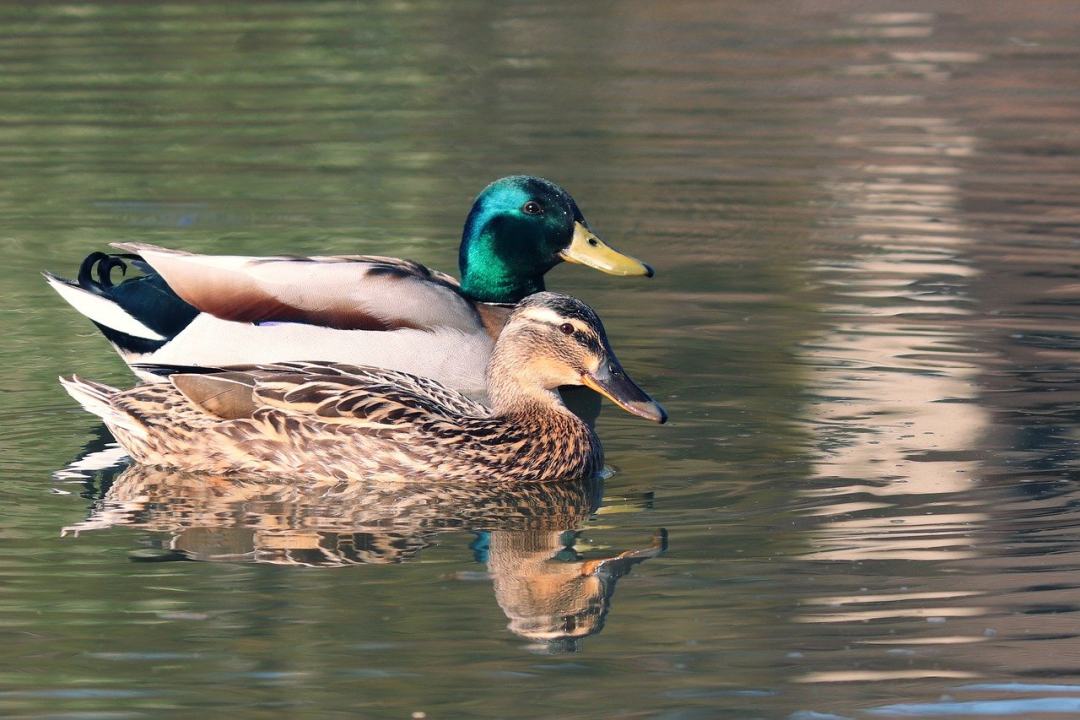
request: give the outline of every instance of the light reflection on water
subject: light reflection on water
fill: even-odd
[[[851,121],[851,132],[835,138],[837,143],[860,151],[860,156],[896,155],[900,170],[885,161],[869,169],[851,168],[850,176],[836,182],[833,191],[859,241],[857,254],[818,263],[815,268],[834,300],[821,309],[837,322],[805,345],[805,360],[814,370],[810,421],[822,452],[813,474],[833,482],[805,492],[808,496],[844,500],[834,507],[817,502],[811,511],[816,518],[841,517],[818,525],[814,550],[805,559],[863,560],[899,558],[926,561],[957,560],[975,555],[966,533],[987,518],[981,511],[956,508],[927,513],[922,502],[907,510],[888,501],[893,496],[910,503],[912,495],[934,495],[938,507],[951,503],[948,496],[969,490],[978,477],[979,457],[973,450],[987,430],[990,413],[978,404],[978,356],[970,350],[973,333],[964,321],[976,313],[968,284],[979,271],[964,257],[973,235],[962,218],[958,158],[968,157],[976,146],[975,138],[948,118],[911,116],[903,95]],[[894,53],[897,64],[889,73],[922,74],[926,53]],[[850,498],[872,497],[880,501],[856,510]],[[926,173],[940,176],[930,185],[918,178]],[[928,74],[935,81],[948,80],[948,72]],[[968,52],[963,62],[977,62],[981,56]],[[928,155],[934,164],[910,165]],[[933,615],[934,610],[917,609],[916,615]]]
[[[207,707],[231,716],[579,717],[738,718],[1072,716],[1079,697],[1077,483],[1080,251],[1077,10],[1071,3],[890,5],[875,3],[455,4],[454,9],[423,1],[380,5],[65,5],[0,9],[0,155],[12,181],[0,184],[3,263],[2,504],[0,711],[19,716],[184,717]],[[658,429],[608,410],[599,425],[615,474],[600,488],[563,487],[546,495],[367,488],[350,498],[134,469],[107,453],[72,465],[95,440],[95,426],[56,388],[55,375],[71,371],[123,385],[129,377],[90,326],[49,293],[37,271],[71,273],[82,254],[119,238],[220,253],[359,252],[406,256],[452,271],[460,225],[472,196],[495,176],[527,170],[565,184],[606,240],[658,266],[657,278],[635,283],[559,267],[548,283],[597,307],[627,368],[672,411],[672,425]]]

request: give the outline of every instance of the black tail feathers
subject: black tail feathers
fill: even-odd
[[[138,255],[125,253],[121,254],[112,254],[96,251],[86,256],[79,268],[77,282],[80,287],[96,294],[108,297],[108,290],[114,287],[111,276],[113,269],[120,268],[122,278],[126,275],[128,267],[124,260],[138,261],[145,267]]]
[[[132,336],[101,324],[95,323],[107,339],[123,351],[141,354],[154,352],[186,328],[200,312],[180,298],[157,273],[136,254],[124,253],[110,254],[97,251],[88,255],[80,265],[77,281],[79,287],[116,304],[128,314],[167,340],[153,340]],[[144,273],[134,277],[127,277],[129,265]],[[120,269],[122,280],[118,283],[112,282],[115,269]]]

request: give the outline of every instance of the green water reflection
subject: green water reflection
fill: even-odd
[[[858,717],[933,706],[946,716],[969,700],[1013,701],[1019,717],[1080,697],[1076,644],[1076,375],[1080,156],[1075,5],[932,3],[898,12],[889,4],[401,2],[0,4],[0,280],[2,507],[0,711],[15,717],[188,717],[198,712],[235,717],[546,717],[767,718]],[[86,252],[129,239],[210,253],[386,253],[454,271],[461,224],[473,197],[490,179],[520,171],[550,177],[569,189],[604,239],[658,267],[652,281],[616,279],[565,266],[548,283],[597,307],[625,367],[669,409],[673,423],[661,428],[607,411],[598,426],[615,473],[601,489],[564,487],[547,497],[390,491],[347,498],[299,498],[294,488],[253,488],[142,471],[63,469],[98,442],[94,420],[74,407],[54,379],[70,371],[123,386],[131,378],[103,340],[40,281],[43,268],[70,276]]]

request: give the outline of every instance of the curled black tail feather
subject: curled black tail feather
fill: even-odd
[[[165,341],[135,337],[100,324],[95,323],[108,340],[124,351],[141,354],[154,352],[186,328],[200,312],[180,298],[168,285],[161,276],[156,273],[136,254],[124,253],[110,254],[97,251],[89,254],[80,265],[77,282],[82,289],[114,302],[130,315],[165,338]],[[141,271],[145,274],[126,278],[129,265]],[[119,268],[124,279],[118,283],[113,283],[113,271]]]
[[[127,272],[127,264],[124,259],[136,261],[142,259],[137,255],[127,253],[119,254],[112,254],[96,251],[88,255],[81,264],[78,275],[78,285],[84,289],[99,295],[107,296],[107,290],[114,287],[111,277],[113,268],[120,268],[122,278]],[[95,281],[93,274],[97,276]]]

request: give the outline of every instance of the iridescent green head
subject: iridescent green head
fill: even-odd
[[[552,182],[532,176],[511,176],[493,182],[477,197],[466,221],[459,253],[462,291],[472,299],[487,302],[517,302],[528,295],[544,290],[543,275],[558,263],[564,261],[587,265],[613,275],[653,276],[652,268],[638,260],[617,252],[593,234],[573,198],[564,190]]]

